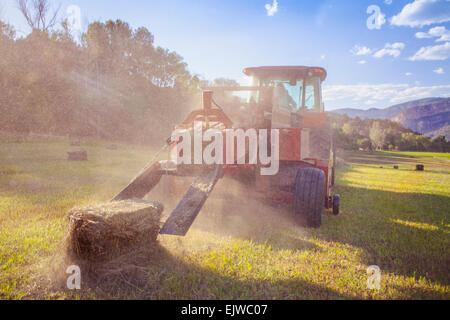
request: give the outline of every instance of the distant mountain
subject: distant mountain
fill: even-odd
[[[450,125],[447,125],[435,131],[428,133],[429,136],[432,137],[444,136],[448,138],[446,139],[450,139]]]
[[[425,98],[427,99],[422,99],[408,102],[392,106],[388,108],[384,109],[379,109],[373,108],[368,110],[354,109],[350,109],[352,108],[334,110],[333,112],[343,115],[346,115],[353,118],[358,117],[363,120],[366,119],[390,119],[403,111],[414,107],[418,107],[429,104],[445,100],[445,98]]]
[[[432,136],[436,136],[443,132],[448,132],[448,127],[450,124],[450,98],[426,98],[392,106],[386,109],[372,109],[368,110],[350,109],[341,109],[333,111],[335,113],[348,116],[353,118],[358,117],[362,119],[382,119],[395,121],[416,132]],[[450,136],[446,134],[448,139]]]
[[[444,99],[442,101],[407,109],[392,118],[392,120],[402,124],[404,127],[409,128],[416,132],[422,133],[427,135],[444,127],[450,124],[450,99]]]

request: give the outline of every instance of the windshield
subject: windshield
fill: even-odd
[[[305,81],[301,80],[294,81],[282,80],[264,80],[259,84],[262,86],[269,86],[275,88],[274,95],[274,100],[280,108],[288,109],[293,111],[297,111],[303,107],[309,110],[315,109],[320,110],[320,78],[312,78]],[[305,97],[302,97],[304,93]]]
[[[303,84],[303,80],[296,81],[296,82],[280,80],[267,80],[262,82],[261,86],[269,86],[275,88],[274,94],[274,98],[279,107],[287,109],[295,110],[299,110],[302,105]]]

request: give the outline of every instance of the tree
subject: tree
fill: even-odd
[[[449,152],[450,143],[443,137],[439,137],[433,140],[428,137],[416,133],[409,129],[404,128],[401,124],[389,120],[371,119],[362,120],[358,118],[352,119],[345,115],[340,115],[332,114],[331,116],[334,140],[338,147],[348,150],[372,150],[372,148],[381,149],[388,148],[391,150],[414,151],[426,151]]]
[[[4,41],[13,41],[15,36],[15,32],[14,28],[10,25],[5,23],[2,21],[0,21],[0,42],[1,40],[3,44]]]
[[[373,144],[378,150],[382,150],[384,147],[386,143],[387,132],[386,131],[383,127],[380,121],[375,121],[372,126],[370,130],[370,139]]]
[[[362,139],[358,139],[358,141],[357,141],[359,149],[366,151],[370,150],[371,148],[370,140],[368,138],[364,138]]]
[[[418,151],[415,134],[411,132],[406,133],[402,134],[402,138],[400,148],[398,148],[402,151]]]
[[[0,22],[0,99],[0,130],[6,130],[11,129],[10,109],[15,107],[16,100],[13,100],[16,95],[20,95],[18,82],[12,81],[15,77],[15,70],[14,66],[15,64],[14,43],[15,31],[11,26],[1,21]]]
[[[353,134],[353,130],[351,126],[351,123],[350,122],[346,122],[342,127],[342,130],[344,134],[351,136]]]
[[[23,38],[15,38],[14,29],[0,21],[0,115],[0,129],[24,133],[34,132],[81,136],[95,136],[111,139],[146,142],[167,137],[173,128],[189,110],[192,98],[200,92],[198,77],[190,75],[181,56],[165,48],[154,48],[154,36],[145,28],[133,29],[125,22],[120,20],[90,23],[86,33],[82,34],[81,43],[75,43],[65,20],[58,30],[50,27],[47,2],[38,2],[29,0],[20,2],[33,27],[32,33]],[[196,103],[201,100],[198,95]],[[33,8],[37,8],[37,16]]]
[[[441,135],[432,140],[432,141],[433,146],[432,147],[433,151],[438,152],[450,152],[450,142],[446,140],[445,136],[443,136]]]
[[[32,30],[39,30],[47,32],[55,26],[57,22],[58,13],[61,6],[59,6],[56,10],[52,10],[48,0],[16,0],[18,7],[25,19],[27,23]]]

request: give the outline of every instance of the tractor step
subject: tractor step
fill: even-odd
[[[189,230],[209,196],[210,195],[219,179],[223,176],[223,167],[218,165],[214,167],[214,169],[205,171],[194,181],[180,202],[169,217],[159,234],[163,234],[179,236],[185,236]]]

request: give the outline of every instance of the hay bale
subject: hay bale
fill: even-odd
[[[87,151],[83,150],[77,150],[73,151],[69,151],[67,152],[68,156],[68,161],[87,161],[88,159],[87,155]]]
[[[68,255],[74,258],[95,262],[107,260],[118,256],[130,250],[130,248],[138,246],[149,246],[155,243],[160,229],[160,220],[163,209],[162,205],[156,202],[151,202],[139,200],[128,200],[81,208],[72,209],[69,213],[69,219],[70,223],[67,250],[68,248]]]

